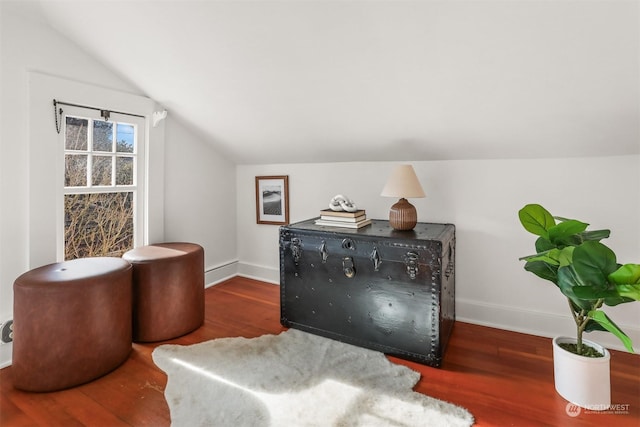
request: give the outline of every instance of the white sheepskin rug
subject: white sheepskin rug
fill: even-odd
[[[291,329],[278,335],[266,335],[256,338],[223,338],[188,346],[164,345],[157,347],[152,354],[155,364],[169,375],[165,395],[169,406],[173,426],[214,426],[218,427],[259,426],[288,427],[323,426],[471,426],[475,420],[468,411],[455,405],[414,392],[412,388],[419,380],[420,374],[406,367],[391,363],[382,353],[354,346],[296,330]]]

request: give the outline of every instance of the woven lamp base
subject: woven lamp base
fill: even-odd
[[[417,223],[417,212],[414,206],[404,198],[402,198],[390,208],[389,221],[391,226],[396,230],[405,231],[412,230]]]

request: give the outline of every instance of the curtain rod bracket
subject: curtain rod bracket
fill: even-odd
[[[158,111],[157,112],[153,112],[152,117],[152,124],[154,128],[163,120],[167,117],[167,112],[168,111],[164,110],[162,112]]]

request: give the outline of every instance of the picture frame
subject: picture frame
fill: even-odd
[[[258,224],[285,225],[289,224],[289,206],[288,175],[282,175],[280,176],[255,176],[256,205],[256,219]]]

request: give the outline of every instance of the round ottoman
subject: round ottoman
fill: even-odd
[[[132,269],[130,264],[120,258],[99,257],[79,259],[52,264],[37,268],[21,275],[14,281],[14,333],[12,363],[13,386],[21,390],[46,392],[63,389],[88,382],[110,372],[122,364],[128,357],[132,348],[131,324],[132,294]]]
[[[133,265],[133,342],[149,342],[167,340],[186,334],[200,327],[204,322],[204,249],[197,244],[176,242],[155,244],[136,248],[125,253],[122,257]]]

